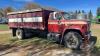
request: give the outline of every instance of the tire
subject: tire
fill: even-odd
[[[24,30],[20,29],[17,29],[16,32],[16,37],[19,39],[24,39],[25,37]]]
[[[82,42],[82,37],[79,33],[75,32],[69,32],[65,34],[64,37],[64,43],[65,47],[67,47],[73,49],[80,49],[80,46]]]

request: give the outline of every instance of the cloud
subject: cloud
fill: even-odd
[[[14,0],[12,1],[21,2],[31,2],[35,0]]]

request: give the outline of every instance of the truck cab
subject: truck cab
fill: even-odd
[[[48,24],[48,33],[49,31],[48,35],[48,39],[51,39],[51,36],[53,40],[56,39],[54,40],[59,41],[60,38],[60,41],[64,41],[63,42],[66,47],[73,48],[79,48],[82,43],[87,41],[87,39],[88,41],[91,35],[90,32],[90,23],[89,22],[85,20],[81,20],[73,18],[73,16],[68,13],[64,12],[53,12],[49,15]]]

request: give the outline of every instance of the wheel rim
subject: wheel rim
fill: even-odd
[[[22,38],[21,34],[22,36],[21,30],[18,29],[16,32],[16,35],[18,39],[22,39]]]
[[[72,33],[68,38],[67,36],[66,44],[67,42],[67,47],[72,48],[77,48],[79,43],[78,40],[79,39],[75,36],[76,35]]]

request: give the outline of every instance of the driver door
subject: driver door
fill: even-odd
[[[56,33],[60,33],[61,31],[62,23],[61,25],[62,18],[61,14],[56,12],[54,12],[50,14],[48,21],[48,31],[51,32]]]

